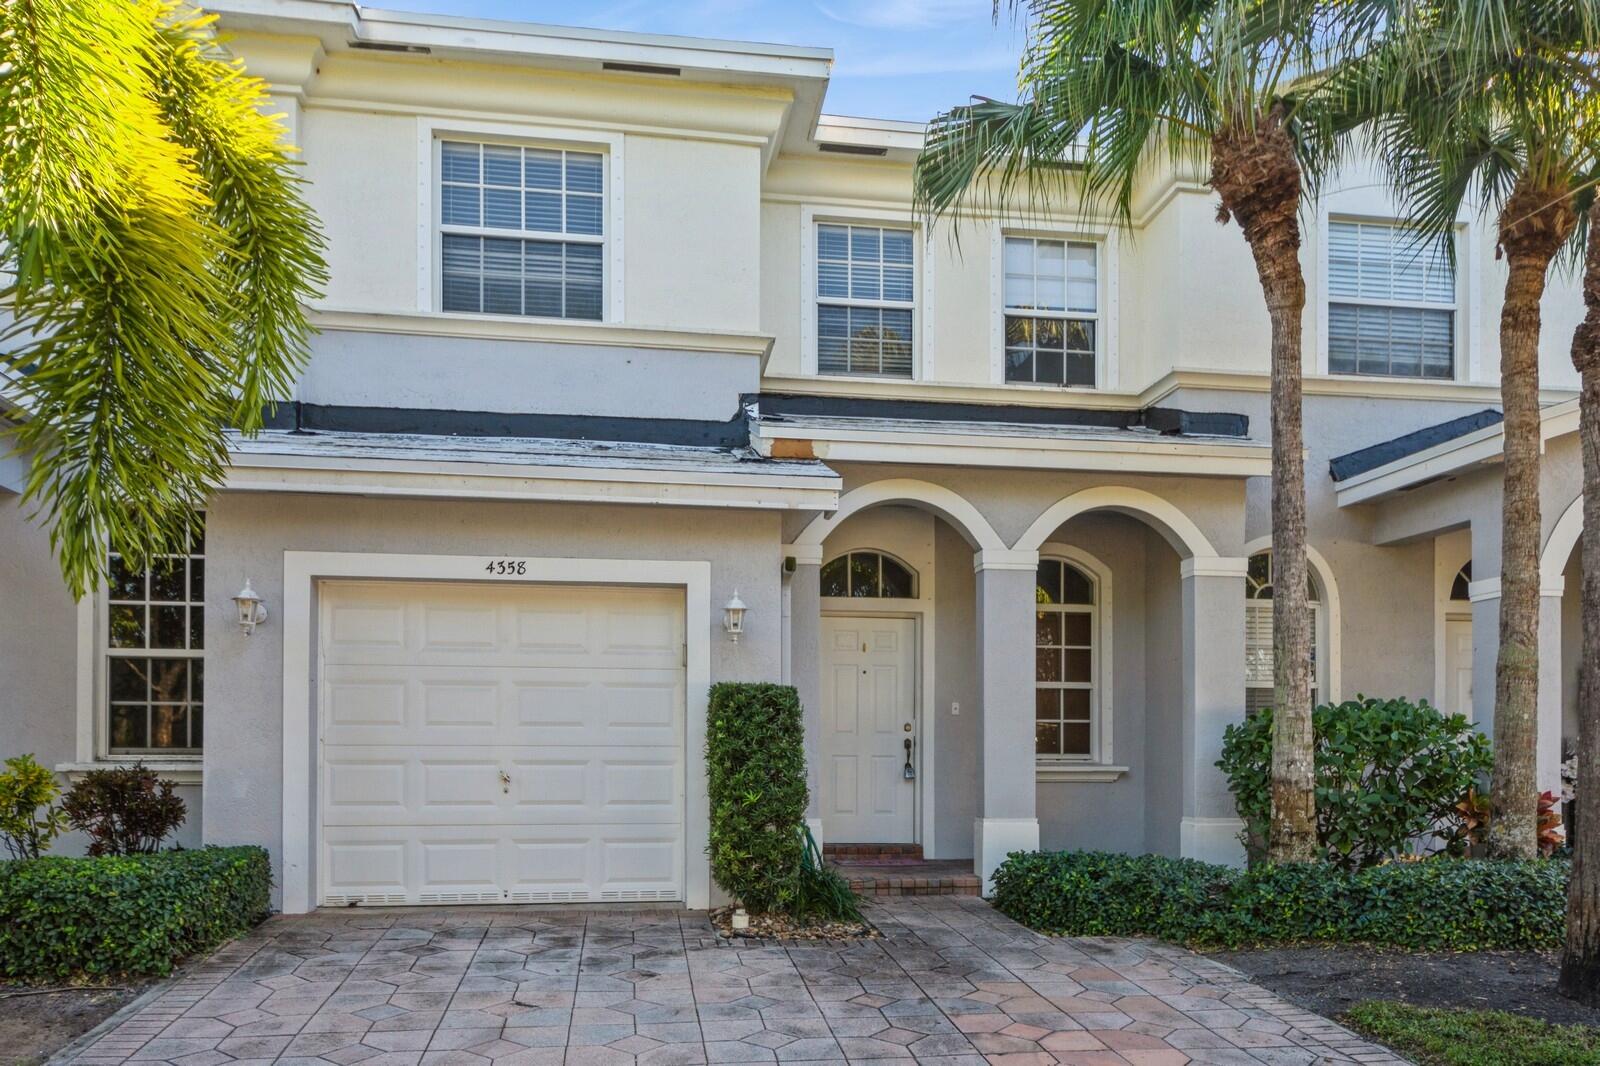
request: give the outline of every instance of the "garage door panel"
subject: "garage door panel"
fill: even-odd
[[[323,827],[324,897],[330,902],[419,903],[682,899],[684,771],[683,605],[681,592],[619,588],[360,582],[325,585],[322,631]]]

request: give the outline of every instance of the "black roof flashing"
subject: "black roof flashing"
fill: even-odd
[[[1480,411],[1427,427],[1332,458],[1328,464],[1332,481],[1340,482],[1503,421],[1503,414],[1494,408]]]

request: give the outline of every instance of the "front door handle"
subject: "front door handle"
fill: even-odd
[[[915,780],[916,774],[912,759],[913,745],[913,739],[909,736],[904,739],[905,761],[903,769],[903,778],[906,780]]]

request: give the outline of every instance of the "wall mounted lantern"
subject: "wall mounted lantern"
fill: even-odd
[[[740,598],[736,589],[731,599],[725,604],[723,621],[724,627],[733,642],[737,643],[744,629],[744,620],[747,608]]]
[[[251,635],[257,625],[265,621],[268,615],[267,609],[261,597],[255,591],[247,578],[244,587],[232,598],[237,610],[237,621],[246,636]]]

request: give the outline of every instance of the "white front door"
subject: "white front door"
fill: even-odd
[[[322,751],[319,875],[323,904],[681,900],[684,869],[684,595],[667,589],[351,581],[322,585],[320,707]]]
[[[1446,686],[1444,712],[1451,714],[1462,714],[1470,721],[1474,720],[1472,689],[1473,657],[1472,621],[1468,618],[1448,618],[1445,625],[1446,659]]]
[[[825,840],[855,843],[911,843],[915,841],[914,800],[915,781],[905,778],[906,741],[912,742],[911,764],[917,767],[916,620],[823,616],[823,695],[819,787]]]

